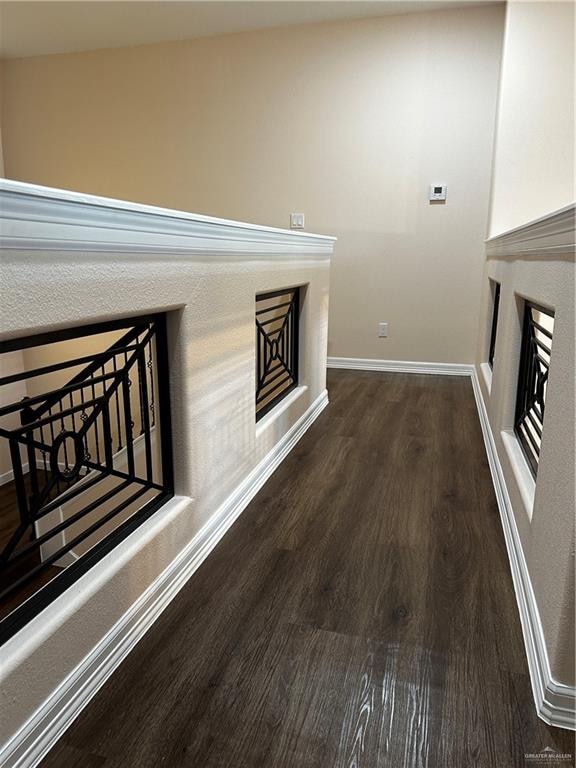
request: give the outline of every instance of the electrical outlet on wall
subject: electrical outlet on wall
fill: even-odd
[[[386,322],[379,322],[378,327],[378,336],[382,338],[387,337],[388,337],[388,323]]]

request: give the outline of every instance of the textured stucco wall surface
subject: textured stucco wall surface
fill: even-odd
[[[13,734],[170,563],[325,388],[328,301],[329,261],[326,257],[261,257],[255,262],[248,258],[188,257],[102,253],[44,253],[4,251],[2,262],[1,328],[4,339],[37,331],[156,311],[169,311],[170,366],[176,491],[178,495],[0,649],[0,743]],[[254,412],[255,346],[254,313],[256,292],[305,284],[306,294],[301,314],[300,395],[276,418],[267,417],[256,429]]]
[[[492,429],[514,511],[516,521],[542,622],[553,678],[570,686],[575,684],[574,655],[574,612],[575,474],[575,358],[574,339],[575,317],[575,267],[573,258],[557,259],[536,255],[529,258],[489,259],[486,266],[484,300],[477,364],[487,361],[491,318],[491,304],[488,277],[502,283],[494,366],[490,390],[483,375],[479,376]],[[555,310],[555,323],[540,461],[532,508],[525,503],[519,485],[518,475],[504,446],[501,432],[513,430],[525,298]]]

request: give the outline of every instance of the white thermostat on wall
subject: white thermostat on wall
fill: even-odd
[[[445,201],[447,196],[447,185],[437,185],[433,184],[430,186],[429,201]]]

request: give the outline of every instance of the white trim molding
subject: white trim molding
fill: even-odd
[[[299,419],[218,509],[192,540],[140,597],[74,670],[58,687],[23,726],[0,750],[0,765],[4,768],[34,768],[54,745],[156,620],[210,553],[268,479],[328,404],[328,394],[325,389]],[[187,498],[177,497],[167,503],[175,505],[189,502]]]
[[[12,469],[0,474],[0,486],[2,486],[13,481],[14,479],[14,473]],[[28,472],[28,462],[22,462],[22,471],[24,474]]]
[[[475,367],[471,364],[402,361],[338,357],[327,357],[327,368],[334,368],[371,371],[406,373],[471,376]]]
[[[539,717],[549,724],[560,728],[576,729],[576,690],[574,686],[569,686],[556,682],[552,677],[547,649],[539,612],[516,523],[514,514],[477,374],[475,369],[471,378],[495,492],[500,514],[520,617],[535,705]]]
[[[216,218],[20,182],[0,179],[0,248],[18,250],[67,251],[148,254],[166,254],[200,258],[223,256],[251,259],[288,256],[330,257],[336,238],[304,232],[287,230]]]
[[[547,257],[574,255],[576,251],[575,224],[576,214],[576,202],[570,205],[523,225],[486,240],[486,253],[488,258],[508,258],[532,256],[549,256]]]

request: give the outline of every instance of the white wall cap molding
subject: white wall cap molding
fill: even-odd
[[[330,257],[336,238],[324,235],[280,229],[157,207],[4,179],[0,179],[0,249],[66,251],[180,255],[184,256],[223,255],[251,258],[259,257],[299,256]]]
[[[489,258],[544,256],[548,257],[574,255],[576,251],[576,202],[547,215],[495,236],[486,240],[486,253]]]

